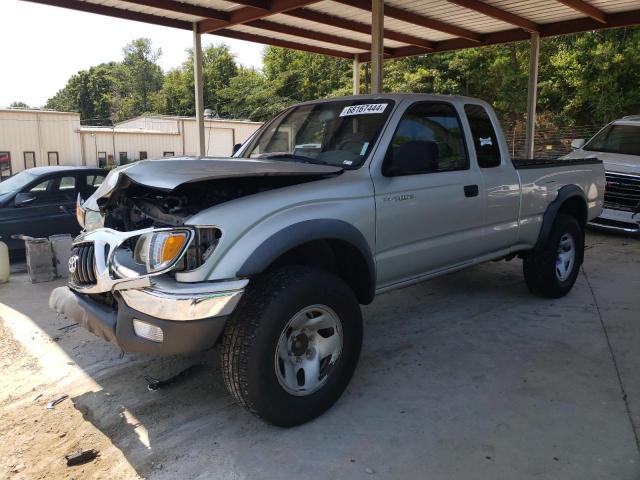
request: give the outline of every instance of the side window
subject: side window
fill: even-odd
[[[389,176],[440,172],[469,169],[469,167],[460,120],[453,106],[447,103],[431,102],[422,102],[413,105],[405,112],[397,128],[386,156],[383,168],[383,173]]]
[[[29,192],[38,195],[51,189],[53,184],[53,179],[48,179],[44,181],[37,184],[29,190]]]
[[[60,191],[66,191],[73,190],[75,189],[75,185],[76,179],[74,176],[67,176],[61,178],[59,188]]]
[[[501,165],[501,157],[497,135],[487,112],[483,106],[479,105],[466,104],[464,110],[469,122],[475,150],[479,166],[482,168],[489,168]]]
[[[29,190],[36,198],[35,203],[46,203],[73,200],[74,198],[76,180],[74,176],[66,176],[62,177],[58,177],[50,178],[38,183]]]
[[[87,185],[95,188],[99,187],[102,183],[104,179],[104,176],[100,175],[90,175],[88,176],[87,177]]]

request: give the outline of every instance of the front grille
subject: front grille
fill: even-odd
[[[626,211],[637,211],[640,203],[640,176],[634,176],[609,172],[605,172],[606,184],[604,198],[604,208]]]
[[[85,244],[74,247],[72,251],[69,266],[70,274],[72,282],[77,285],[95,285],[97,281],[94,267],[95,261],[94,248],[94,244]]]

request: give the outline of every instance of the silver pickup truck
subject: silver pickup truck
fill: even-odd
[[[557,299],[571,291],[583,260],[585,223],[602,213],[605,177],[602,163],[594,158],[562,161],[512,161],[495,114],[488,104],[473,98],[425,95],[391,94],[349,97],[311,102],[291,107],[266,124],[230,158],[188,158],[139,162],[113,170],[93,196],[78,205],[78,217],[86,230],[75,241],[69,265],[70,285],[52,291],[50,306],[125,351],[171,354],[207,349],[221,339],[223,376],[230,392],[245,408],[267,421],[280,426],[298,425],[320,415],[338,399],[354,373],[361,349],[362,323],[360,304],[369,304],[377,294],[490,260],[522,258],[527,286],[533,293]]]

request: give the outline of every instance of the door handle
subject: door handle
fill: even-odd
[[[464,191],[465,197],[474,197],[479,195],[479,190],[478,185],[468,185],[464,186]]]

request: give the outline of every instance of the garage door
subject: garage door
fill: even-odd
[[[217,128],[211,128],[205,133],[208,134],[207,143],[207,156],[219,156],[228,157],[232,155],[233,143],[234,138],[233,129]]]

